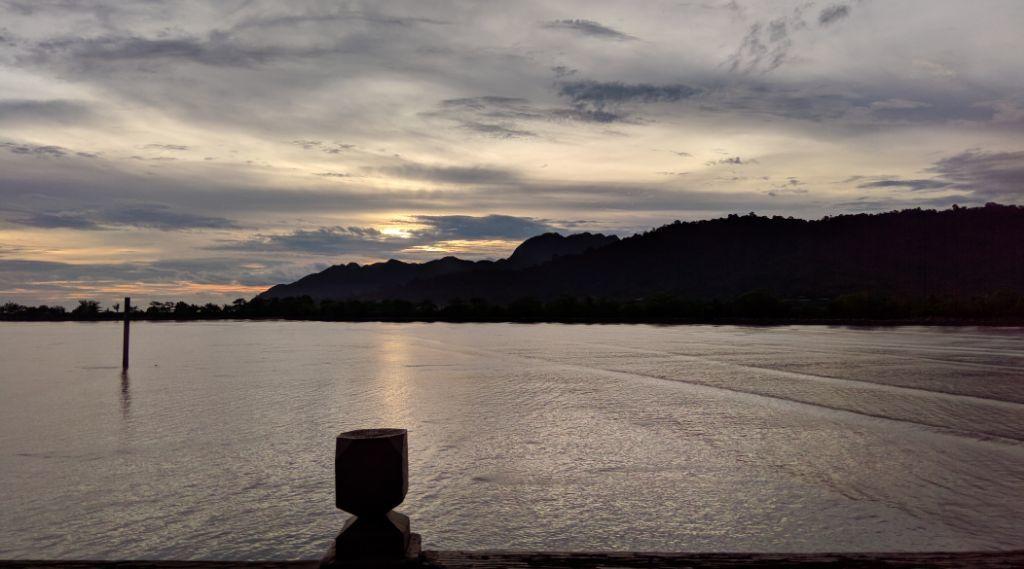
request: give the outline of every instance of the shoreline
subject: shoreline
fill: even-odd
[[[510,324],[620,325],[658,325],[669,326],[716,325],[771,327],[798,325],[830,327],[834,326],[880,328],[913,326],[934,327],[1002,327],[1013,328],[1024,327],[1024,319],[1016,318],[980,319],[947,318],[936,317],[930,318],[860,319],[854,318],[744,318],[736,317],[707,319],[691,318],[650,318],[628,319],[596,318],[506,318],[502,319],[373,317],[340,319],[332,318],[260,317],[237,316],[214,318],[154,317],[140,314],[132,316],[132,322],[283,322],[396,323]],[[88,323],[107,322],[122,323],[124,318],[119,316],[108,318],[2,318],[0,322],[21,323],[47,323],[70,322]]]

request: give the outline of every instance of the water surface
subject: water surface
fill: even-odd
[[[404,510],[429,548],[811,551],[1010,549],[1024,547],[1024,336],[1020,329],[675,326],[210,322],[133,324],[133,367],[126,377],[120,373],[120,327],[114,323],[0,324],[0,558],[316,558],[345,519],[333,506],[333,438],[339,431],[372,426],[401,426],[410,430],[411,481]]]

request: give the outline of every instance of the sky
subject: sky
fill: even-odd
[[[338,263],[430,259],[450,255],[469,259],[504,258],[525,238],[548,231],[613,233],[623,237],[671,222],[750,212],[809,218],[848,213],[1024,201],[1024,2],[919,0],[552,2],[348,2],[0,0],[0,302],[65,304],[88,297],[108,304],[120,298],[224,303]]]

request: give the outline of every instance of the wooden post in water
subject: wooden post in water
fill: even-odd
[[[335,475],[336,489],[336,507],[355,516],[348,520],[321,561],[321,567],[388,567],[403,566],[417,562],[420,555],[420,536],[410,532],[410,521],[408,517],[392,510],[404,500],[408,487],[408,460],[407,431],[403,429],[365,429],[341,433],[336,439]]]
[[[131,297],[124,297],[124,313],[123,338],[122,371],[129,369],[129,347],[130,327]]]

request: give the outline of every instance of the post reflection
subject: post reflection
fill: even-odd
[[[130,418],[131,397],[130,388],[130,377],[127,370],[123,370],[121,373],[120,396],[120,404],[122,419],[127,422]]]

